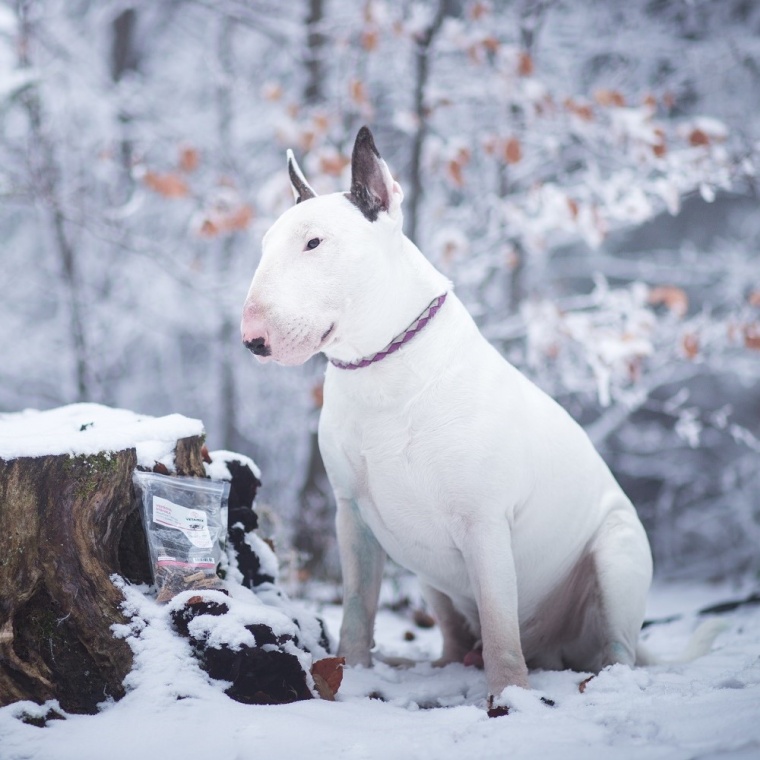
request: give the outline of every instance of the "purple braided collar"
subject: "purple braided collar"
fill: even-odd
[[[397,336],[384,348],[378,352],[356,361],[350,362],[344,362],[334,359],[329,359],[333,365],[341,369],[353,370],[366,367],[385,358],[399,350],[403,345],[407,343],[430,322],[446,300],[447,292],[434,299],[409,327]]]

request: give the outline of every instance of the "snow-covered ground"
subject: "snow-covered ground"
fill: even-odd
[[[119,703],[108,705],[97,716],[70,716],[40,728],[20,722],[18,715],[34,709],[27,702],[0,709],[0,760],[169,760],[191,758],[221,760],[375,758],[561,758],[565,760],[597,758],[723,758],[755,760],[760,757],[760,605],[743,607],[721,617],[727,624],[708,655],[692,663],[641,668],[612,667],[591,681],[583,694],[577,689],[584,676],[573,672],[532,672],[533,694],[515,690],[511,715],[495,719],[486,718],[483,672],[459,665],[438,670],[425,663],[403,671],[379,663],[371,670],[347,670],[336,702],[315,700],[282,706],[248,706],[232,701],[223,692],[223,685],[210,681],[188,654],[188,643],[170,631],[165,610],[148,599],[134,598],[141,616],[148,621],[136,650],[136,668],[130,676],[131,691]],[[683,650],[697,622],[694,609],[738,595],[736,589],[661,585],[652,591],[650,614],[656,617],[683,612],[684,618],[646,630],[649,648],[660,656],[674,656]],[[414,658],[432,656],[440,645],[436,629],[418,629],[407,616],[383,610],[379,616],[376,639],[383,653]],[[320,607],[332,634],[336,635],[341,609],[332,604]],[[543,694],[557,703],[549,708],[538,699]]]

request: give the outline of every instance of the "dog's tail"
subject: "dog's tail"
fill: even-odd
[[[701,623],[692,635],[683,653],[678,657],[665,659],[659,658],[652,653],[639,641],[636,651],[636,665],[641,666],[676,664],[688,663],[703,656],[709,652],[716,637],[729,627],[727,623],[717,618],[712,618]]]

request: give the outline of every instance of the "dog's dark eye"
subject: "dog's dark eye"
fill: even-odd
[[[321,244],[321,239],[317,238],[311,238],[306,245],[306,249],[308,250],[312,250],[319,246],[320,242]]]

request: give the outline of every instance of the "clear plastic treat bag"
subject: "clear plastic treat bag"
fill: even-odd
[[[142,493],[142,517],[147,539],[158,602],[166,602],[181,591],[193,589],[218,589],[223,587],[223,582],[217,575],[216,569],[220,561],[227,531],[226,519],[229,483],[225,481],[214,481],[201,478],[167,476],[151,472],[134,471],[132,480]]]

